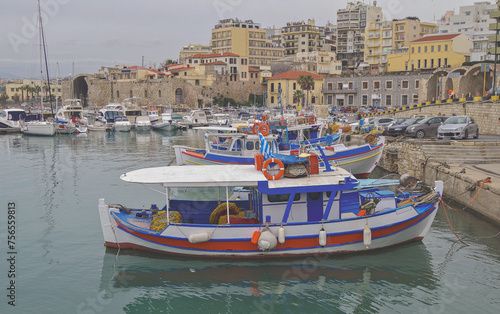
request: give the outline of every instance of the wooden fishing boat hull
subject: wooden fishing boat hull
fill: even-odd
[[[124,249],[139,249],[175,255],[210,257],[266,258],[307,256],[322,254],[335,254],[361,252],[380,249],[423,239],[427,233],[437,213],[438,202],[430,204],[417,210],[412,204],[367,216],[360,217],[351,215],[327,221],[281,224],[255,225],[213,225],[180,223],[182,224],[170,224],[161,232],[150,231],[147,219],[109,207],[102,198],[99,202],[99,213],[106,246]],[[274,236],[279,237],[280,228],[284,229],[285,239],[283,243],[279,243],[273,250],[266,252],[261,251],[256,243],[251,242],[255,232],[261,232],[267,228]],[[209,234],[209,240],[192,244],[191,237]],[[324,230],[326,234],[325,245],[320,245],[320,234]],[[366,239],[366,226],[371,233],[369,244]],[[442,194],[442,184],[438,183],[437,190]]]

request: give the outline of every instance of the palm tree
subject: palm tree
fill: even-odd
[[[21,102],[24,102],[24,91],[26,91],[27,92],[27,96],[28,96],[28,88],[29,90],[30,86],[26,84],[24,85],[23,85],[20,87],[18,88],[20,89],[22,93]],[[30,97],[28,97],[26,97],[28,98]]]
[[[297,81],[298,84],[300,85],[301,89],[306,91],[306,104],[305,102],[306,107],[308,106],[309,96],[309,92],[312,88],[314,85],[314,80],[311,75],[300,75]]]
[[[39,85],[35,85],[34,88],[34,92],[36,93],[37,97],[38,98],[39,98],[41,90],[41,87]]]
[[[34,97],[35,88],[32,86],[28,86],[27,90],[27,94],[29,91],[31,94],[31,99],[35,98]]]
[[[293,96],[293,101],[294,103],[298,102],[300,106],[301,103],[302,98],[303,100],[304,95],[302,91],[300,90],[295,90]]]

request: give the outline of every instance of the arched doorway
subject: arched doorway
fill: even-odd
[[[72,81],[70,94],[72,99],[80,99],[83,106],[83,107],[87,107],[88,105],[88,85],[86,79],[87,75],[77,75]]]
[[[183,90],[181,88],[177,88],[175,91],[175,103],[178,104],[183,104],[184,102]]]

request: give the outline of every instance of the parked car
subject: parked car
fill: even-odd
[[[472,117],[468,116],[452,116],[445,121],[438,128],[437,138],[440,139],[446,138],[457,139],[467,139],[471,134],[475,140],[479,135],[479,128],[477,124]]]
[[[393,137],[404,135],[406,130],[408,126],[418,123],[419,121],[423,119],[424,118],[409,118],[404,121],[398,124],[395,124],[391,126],[389,126],[385,133],[389,136],[395,136]]]
[[[434,116],[432,117],[424,118],[416,124],[410,125],[405,131],[405,136],[409,137],[413,137],[420,138],[437,136],[437,130],[441,123],[445,121],[449,117],[439,116]]]
[[[377,123],[382,126],[385,127],[389,126],[394,120],[393,118],[387,118],[381,117],[383,118],[376,118],[373,122],[373,123]]]

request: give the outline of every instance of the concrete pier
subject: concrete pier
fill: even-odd
[[[460,209],[466,206],[468,210],[475,212],[500,226],[500,141],[449,141],[398,139],[387,139],[386,146],[382,159],[379,166],[386,170],[402,175],[407,173],[423,181],[431,186],[435,180],[442,180],[444,184],[444,196],[464,205]],[[487,179],[492,183],[484,183]]]

